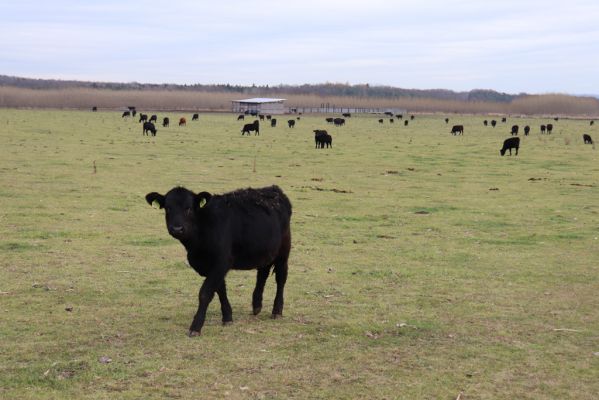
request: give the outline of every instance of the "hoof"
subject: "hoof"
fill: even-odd
[[[282,318],[282,314],[279,314],[273,313],[271,317],[273,319],[277,319]]]
[[[231,320],[227,321],[223,321],[222,323],[224,327],[225,326],[232,325],[233,323],[233,321]]]
[[[253,311],[253,315],[258,315],[261,311],[262,307],[256,307],[258,308],[254,308]]]
[[[188,335],[189,338],[194,337],[199,336],[202,334],[198,331],[189,330]]]

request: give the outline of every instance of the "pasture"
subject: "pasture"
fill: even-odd
[[[599,151],[581,140],[584,132],[599,140],[599,132],[586,121],[511,118],[494,128],[482,126],[483,116],[442,116],[417,116],[408,126],[377,122],[379,116],[352,116],[343,128],[325,124],[323,116],[302,115],[293,130],[286,127],[287,116],[278,116],[278,128],[262,122],[259,136],[241,136],[242,123],[233,114],[200,114],[199,121],[191,121],[191,114],[155,112],[171,119],[170,129],[157,124],[157,137],[144,136],[137,119],[122,120],[118,112],[1,110],[0,115],[0,312],[0,399],[118,398],[343,399],[594,399],[599,391]],[[212,301],[201,337],[188,339],[186,333],[196,308],[200,277],[187,265],[183,246],[167,234],[163,211],[148,207],[143,195],[181,185],[195,191],[221,193],[242,187],[257,187],[278,184],[293,202],[292,243],[283,319],[269,319],[275,286],[273,276],[267,281],[262,315],[251,316],[251,298],[256,272],[231,271],[227,280],[234,325],[222,327],[218,300]],[[513,124],[532,126],[530,137],[521,137],[519,156],[499,156],[499,151]],[[333,138],[333,148],[315,149],[313,129],[327,129]],[[539,135],[540,123],[554,122],[553,135]],[[451,125],[464,124],[464,136],[451,136]],[[183,115],[188,119],[185,128],[172,123]]]

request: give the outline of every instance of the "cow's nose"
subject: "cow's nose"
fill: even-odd
[[[171,232],[174,234],[179,234],[183,233],[184,229],[183,226],[171,226]]]

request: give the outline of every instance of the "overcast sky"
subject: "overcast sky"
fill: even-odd
[[[0,5],[0,74],[28,77],[123,82],[172,83],[291,84],[337,82],[354,84],[363,83],[421,89],[436,88],[463,90],[486,88],[509,92],[599,94],[599,0],[542,1],[530,0],[446,0],[395,1],[387,0],[268,0],[172,1],[1,0]]]

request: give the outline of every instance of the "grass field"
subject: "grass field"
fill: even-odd
[[[295,129],[283,127],[284,115],[275,129],[262,124],[260,136],[242,137],[236,115],[207,113],[185,127],[158,128],[157,137],[141,136],[141,125],[116,113],[1,110],[0,115],[0,222],[0,399],[136,399],[140,398],[321,399],[597,399],[599,383],[599,152],[582,142],[582,132],[599,138],[589,121],[512,119],[494,129],[482,126],[483,117],[452,117],[448,127],[440,116],[419,116],[408,126],[377,123],[374,116],[352,117],[342,129],[325,125],[324,116],[302,116]],[[267,281],[264,312],[257,317],[250,315],[255,272],[232,271],[227,280],[236,323],[222,328],[218,301],[212,302],[201,337],[190,339],[185,335],[197,306],[197,293],[201,280],[186,264],[184,248],[167,234],[162,210],[151,209],[142,198],[150,191],[164,192],[176,185],[213,193],[272,184],[280,185],[294,204],[293,235],[284,319],[269,319],[275,279]],[[519,157],[499,157],[499,150],[512,124],[533,126],[530,137],[522,137]],[[333,136],[333,149],[314,150],[312,129],[327,129]],[[466,125],[464,137],[448,134],[453,123]],[[539,135],[539,124],[554,122],[553,135]],[[181,115],[163,114],[174,121]]]

